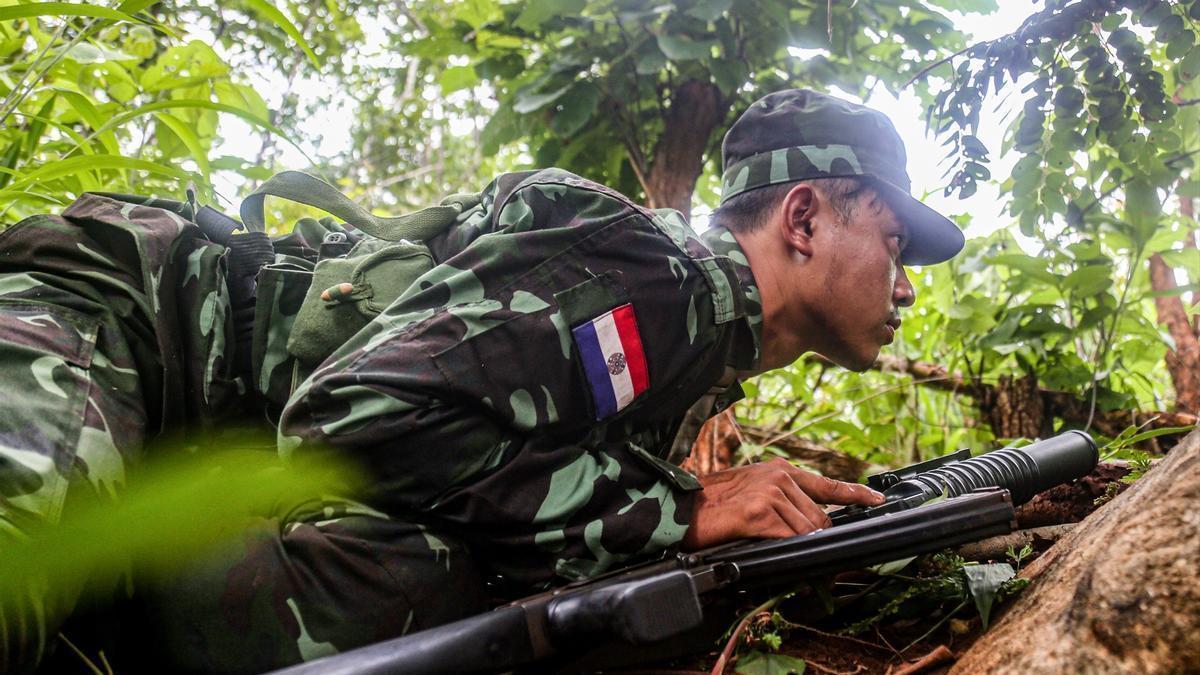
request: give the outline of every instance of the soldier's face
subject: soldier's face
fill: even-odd
[[[820,269],[821,286],[810,300],[827,333],[819,339],[816,351],[850,370],[864,370],[872,365],[883,345],[891,343],[900,324],[899,309],[913,305],[915,293],[899,260],[908,236],[905,227],[883,200],[871,195],[862,198],[844,221],[837,214],[826,214],[840,222],[815,230],[814,244],[820,255],[814,257],[813,262],[823,259]]]

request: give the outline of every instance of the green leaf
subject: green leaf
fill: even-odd
[[[267,130],[289,143],[307,157],[305,151],[283,131],[271,123],[235,106],[199,99],[177,99],[151,103],[113,117],[106,122],[94,132],[93,136],[117,127],[132,119],[158,111],[195,108],[212,110],[232,114],[256,126]]]
[[[100,44],[94,44],[82,42],[74,45],[67,50],[65,56],[69,60],[83,64],[103,63],[112,60],[133,60],[138,58],[122,51]]]
[[[1200,47],[1193,47],[1189,53],[1179,62],[1176,71],[1180,79],[1186,82],[1195,79],[1200,73]]]
[[[21,18],[74,16],[89,17],[134,23],[143,23],[141,20],[124,12],[97,5],[55,2],[15,5],[0,7],[0,21],[6,21]]]
[[[1160,254],[1163,260],[1168,265],[1174,268],[1180,268],[1188,271],[1188,273],[1194,277],[1200,274],[1200,249],[1194,248],[1188,248],[1180,250],[1173,250],[1165,251]]]
[[[728,12],[732,5],[732,0],[698,0],[694,5],[686,10],[685,14],[695,17],[704,21],[714,21],[727,12]]]
[[[17,189],[61,177],[88,171],[108,169],[122,169],[148,172],[174,178],[185,184],[193,175],[178,168],[151,161],[110,155],[91,155],[75,157],[64,160],[52,162],[33,171],[25,174],[11,185],[10,189]]]
[[[1164,427],[1140,433],[1132,436],[1124,441],[1124,445],[1131,446],[1143,441],[1165,435],[1180,434],[1188,433],[1196,429],[1198,425],[1191,425],[1187,426]]]
[[[120,11],[130,14],[135,14],[161,1],[159,0],[125,0],[116,8]]]
[[[657,36],[657,43],[662,52],[672,61],[681,61],[701,59],[710,56],[715,42],[711,40],[701,41],[694,40],[684,35],[674,35],[666,33],[662,33]]]
[[[444,95],[474,86],[478,82],[478,78],[472,66],[456,66],[445,69],[439,78],[439,83]]]
[[[529,32],[536,32],[541,26],[557,16],[576,16],[583,11],[586,5],[586,0],[528,0],[514,23],[516,27]]]
[[[62,88],[54,89],[59,93],[89,126],[93,131],[89,139],[97,137],[107,153],[113,155],[120,154],[120,149],[114,134],[107,130],[106,125],[111,119],[106,121],[91,99],[73,90]]]
[[[666,67],[667,59],[655,42],[647,42],[647,47],[638,55],[635,68],[638,75],[650,75],[659,73]]]
[[[1004,254],[992,257],[990,262],[995,265],[1002,265],[1019,271],[1047,283],[1053,284],[1057,282],[1057,278],[1049,270],[1049,261],[1023,254]]]
[[[741,675],[786,675],[790,674],[801,675],[806,671],[806,664],[804,660],[781,654],[756,651],[752,651],[738,658],[734,668],[735,672]]]
[[[1074,290],[1077,295],[1085,297],[1094,295],[1108,288],[1112,283],[1112,269],[1107,265],[1088,265],[1072,271],[1066,278],[1063,283],[1064,290]]]
[[[1155,230],[1161,214],[1161,204],[1156,186],[1144,177],[1139,177],[1130,181],[1126,186],[1125,219],[1134,226],[1137,242],[1143,242],[1148,240]]]
[[[596,86],[588,82],[581,82],[572,87],[570,93],[561,99],[558,106],[558,110],[551,121],[551,129],[560,136],[567,138],[574,136],[591,118],[597,107],[600,97],[600,93]]]
[[[155,118],[177,136],[189,152],[192,158],[196,163],[206,181],[209,181],[210,168],[206,149],[190,126],[171,114],[163,112],[154,113]]]
[[[549,92],[539,93],[520,91],[516,94],[516,99],[513,105],[513,110],[520,114],[527,114],[539,110],[556,101],[573,88],[574,84],[570,84],[561,88]]]
[[[962,568],[966,579],[968,590],[978,611],[985,629],[988,625],[991,610],[997,593],[1003,583],[1015,576],[1015,570],[1007,563],[995,563],[983,565],[967,565]]]
[[[714,81],[725,95],[731,95],[745,84],[749,76],[749,68],[743,61],[729,59],[715,59],[708,65]]]
[[[289,18],[273,5],[265,0],[240,0],[245,4],[273,22],[290,37],[291,37],[305,54],[315,69],[320,70],[321,64],[301,32]]]

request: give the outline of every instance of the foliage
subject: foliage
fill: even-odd
[[[975,45],[922,73],[942,86],[930,105],[930,122],[949,150],[954,174],[946,189],[965,198],[990,177],[990,152],[976,136],[986,101],[1019,93],[1026,99],[1021,112],[1012,122],[1002,152],[1021,154],[1010,175],[999,182],[1017,229],[970,241],[964,253],[950,263],[915,273],[918,306],[906,316],[894,350],[908,358],[940,364],[989,384],[1006,375],[1033,374],[1043,388],[1068,392],[1090,404],[1093,415],[1116,409],[1165,410],[1173,394],[1162,361],[1173,342],[1155,322],[1154,291],[1145,264],[1156,253],[1185,277],[1175,294],[1200,288],[1200,258],[1181,242],[1195,235],[1195,220],[1165,212],[1168,195],[1197,196],[1192,155],[1200,149],[1195,63],[1200,63],[1193,16],[1200,16],[1200,3],[1134,2],[1089,2],[1050,1],[1011,35]],[[752,422],[799,431],[878,462],[909,461],[966,445],[984,447],[991,439],[990,431],[980,428],[975,408],[951,394],[919,390],[907,376],[830,374],[820,365],[802,364],[759,381],[756,403],[744,413]],[[1125,446],[1154,437],[1129,433],[1120,440]]]
[[[194,182],[204,197],[208,195],[213,170],[245,170],[240,158],[210,156],[221,115],[236,117],[259,128],[280,133],[269,121],[267,107],[256,91],[233,75],[225,61],[205,42],[185,38],[178,23],[147,13],[150,2],[129,0],[116,9],[59,3],[32,3],[0,7],[0,194],[0,218],[11,219],[55,205],[63,205],[81,191],[96,190],[181,193],[181,186]],[[291,22],[277,12],[272,17],[286,28]]]
[[[1188,277],[1179,292],[1200,284],[1200,259],[1179,243],[1194,236],[1195,221],[1166,213],[1166,200],[1173,192],[1185,198],[1200,195],[1193,173],[1193,154],[1200,150],[1200,112],[1195,107],[1200,60],[1194,29],[1200,3],[1133,0],[1118,2],[1051,0],[1010,36],[972,46],[962,57],[946,61],[947,81],[930,108],[931,120],[953,153],[958,170],[946,189],[967,197],[988,174],[989,151],[975,137],[985,99],[1023,84],[1024,108],[1012,123],[1003,150],[1023,154],[1001,185],[1022,234],[1036,239],[1041,252],[1031,256],[1009,249],[995,251],[984,261],[1007,272],[1003,293],[1009,300],[992,312],[996,323],[982,340],[1011,350],[1013,364],[1052,386],[1090,396],[1094,408],[1132,407],[1164,396],[1161,386],[1148,376],[1171,343],[1151,321],[1153,296],[1144,261],[1157,253]]]
[[[692,81],[716,85],[720,114],[727,119],[766,92],[800,85],[863,94],[877,85],[894,88],[914,71],[919,60],[961,45],[962,37],[932,3],[877,2],[856,4],[773,0],[691,0],[655,4],[625,0],[517,1],[475,0],[463,3],[419,2],[417,12],[430,37],[405,47],[436,73],[444,95],[470,89],[493,92],[498,104],[479,137],[486,156],[516,142],[526,145],[534,166],[558,165],[637,197],[647,197],[647,177],[655,161],[670,161],[656,154],[670,107],[677,101],[681,84]],[[719,124],[688,141],[707,156],[709,172],[699,185],[696,200],[709,206],[716,202],[718,147],[724,125]],[[988,2],[955,3],[977,10],[995,6]]]

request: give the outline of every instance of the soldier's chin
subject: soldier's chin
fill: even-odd
[[[871,348],[865,348],[861,350],[847,350],[834,354],[821,354],[832,362],[848,370],[855,372],[863,372],[870,369],[875,362],[880,350],[878,346]]]

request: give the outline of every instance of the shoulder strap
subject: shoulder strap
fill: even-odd
[[[270,195],[313,206],[339,218],[361,231],[378,238],[390,241],[406,240],[423,241],[441,232],[463,212],[480,203],[479,194],[458,194],[447,197],[438,205],[398,217],[383,217],[375,215],[352,201],[335,187],[314,176],[299,171],[284,171],[273,176],[242,201],[240,212],[243,223],[250,231],[265,231],[264,210],[265,197]]]

